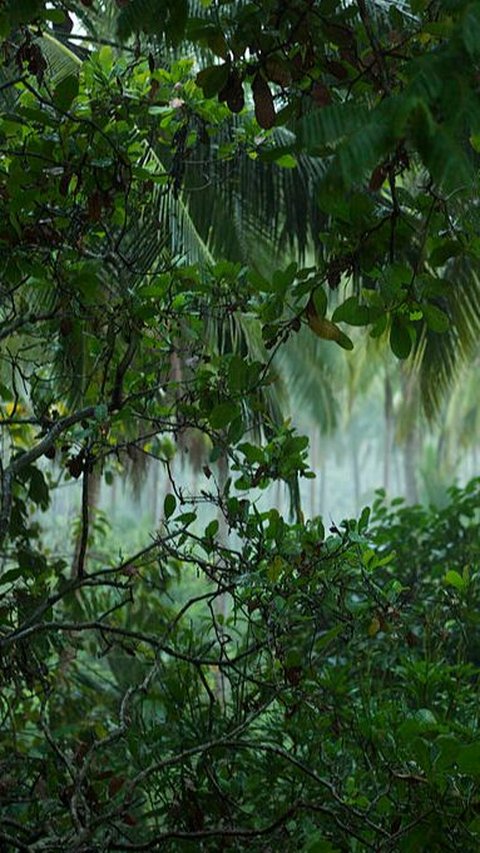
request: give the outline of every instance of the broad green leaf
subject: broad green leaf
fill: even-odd
[[[450,570],[445,574],[444,579],[445,583],[449,585],[454,586],[457,590],[462,591],[464,590],[466,585],[463,577],[455,570]]]
[[[283,559],[280,555],[276,555],[272,561],[268,564],[267,571],[267,576],[269,580],[273,583],[277,582],[281,575],[285,567],[285,563]]]
[[[255,445],[245,442],[238,446],[238,450],[240,450],[244,455],[248,463],[253,464],[263,464],[265,461],[265,453],[263,449]]]
[[[202,89],[206,98],[213,98],[223,88],[227,81],[230,68],[228,62],[220,65],[214,65],[203,69],[197,74],[196,81],[197,85]]]
[[[409,326],[407,322],[395,315],[392,320],[390,332],[390,346],[394,354],[400,359],[406,359],[410,354],[412,347],[412,338],[410,332]]]
[[[176,507],[176,497],[170,493],[165,496],[164,502],[164,514],[166,519],[171,517],[175,511]]]
[[[245,359],[236,355],[231,358],[228,370],[228,381],[229,389],[233,392],[241,391],[245,389],[248,382],[248,366]]]
[[[447,314],[435,305],[430,303],[422,305],[422,311],[426,321],[428,328],[435,332],[440,333],[446,332],[450,325],[450,322]]]
[[[327,296],[323,287],[317,287],[313,293],[313,299],[315,308],[317,313],[319,317],[325,317],[327,309]]]
[[[214,519],[206,526],[204,534],[206,538],[213,538],[217,533],[219,529],[219,521],[216,519]]]
[[[232,402],[224,402],[215,406],[211,412],[208,419],[210,424],[213,429],[219,429],[225,427],[239,415],[239,408],[237,404]]]
[[[73,101],[77,96],[79,91],[79,80],[77,74],[73,74],[66,77],[59,82],[54,91],[53,100],[56,107],[63,112],[67,112],[70,108]]]
[[[20,568],[12,569],[8,570],[0,576],[0,587],[14,582],[18,578],[24,575],[25,573],[24,569]]]
[[[461,243],[455,240],[442,240],[441,244],[434,248],[429,257],[429,264],[433,267],[439,267],[443,266],[449,258],[458,256],[465,250]]]
[[[336,308],[332,316],[333,323],[334,322],[342,321],[354,326],[363,326],[368,324],[370,315],[368,306],[360,305],[357,296],[348,297],[346,301]]]
[[[452,735],[439,735],[435,741],[435,747],[437,754],[435,760],[435,770],[442,771],[454,765],[457,759],[460,747],[460,744],[457,738]]]
[[[462,746],[459,750],[457,760],[458,767],[461,773],[476,776],[480,776],[480,742],[476,742]]]
[[[29,498],[43,509],[47,509],[50,501],[50,496],[49,489],[43,474],[38,468],[32,466],[29,470]]]

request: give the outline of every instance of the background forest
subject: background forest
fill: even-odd
[[[480,144],[480,3],[472,0],[263,0],[5,0],[0,6],[0,726],[0,849],[7,851],[237,850],[270,851],[477,851],[480,845],[479,614],[478,344],[480,328],[478,173]]]

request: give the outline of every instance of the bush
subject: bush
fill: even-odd
[[[377,500],[368,531],[368,511],[325,536],[320,520],[287,525],[274,509],[259,515],[253,505],[230,498],[226,510],[239,546],[221,544],[215,522],[200,536],[189,533],[191,521],[170,504],[167,530],[146,555],[130,560],[114,578],[107,572],[79,594],[72,589],[52,611],[38,609],[26,594],[4,599],[4,611],[17,612],[20,626],[2,638],[2,837],[8,849],[61,850],[224,849],[329,851],[478,849],[480,752],[478,736],[478,613],[478,480],[452,492],[450,504],[440,512]],[[188,597],[189,580],[196,577],[195,594]]]

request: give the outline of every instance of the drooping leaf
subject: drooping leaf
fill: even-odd
[[[276,117],[272,93],[268,84],[264,77],[259,72],[254,78],[252,85],[252,91],[255,108],[255,116],[260,127],[265,129],[269,129],[273,127],[275,123]]]
[[[395,315],[392,320],[390,332],[390,346],[394,354],[400,359],[407,359],[411,352],[413,343],[409,325],[404,319]]]

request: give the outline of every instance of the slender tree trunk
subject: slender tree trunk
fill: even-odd
[[[318,433],[316,429],[313,430],[311,444],[311,466],[313,471],[318,475]],[[318,478],[310,480],[310,517],[314,519],[316,512],[316,503],[318,488]]]
[[[418,503],[418,491],[417,476],[418,462],[419,440],[417,414],[417,409],[415,401],[415,378],[412,374],[408,375],[404,373],[402,375],[402,385],[404,397],[404,403],[407,408],[407,413],[408,423],[403,450],[405,496],[408,504],[414,504]]]
[[[153,465],[152,478],[152,502],[151,504],[152,508],[153,524],[154,528],[158,528],[159,524],[159,516],[158,514],[159,510],[158,506],[159,498],[159,477],[160,463],[158,463]]]
[[[384,386],[384,407],[385,423],[384,446],[383,484],[384,491],[388,493],[390,488],[392,447],[393,437],[393,397],[390,379],[386,375]]]
[[[354,510],[355,514],[358,514],[360,507],[361,483],[361,475],[359,459],[359,451],[357,439],[352,434],[351,439],[351,456],[354,491]]]
[[[215,613],[216,617],[220,616],[221,625],[217,626],[218,633],[223,633],[228,613],[228,599],[226,593],[220,593],[215,600]],[[228,458],[221,456],[217,462],[218,470],[218,484],[220,494],[223,494],[229,473]],[[217,699],[224,705],[226,700],[225,689],[226,691],[225,676],[219,668],[216,672],[216,685],[215,694]],[[226,520],[220,508],[217,517],[219,523],[218,536],[220,542],[226,545],[228,537],[228,529]]]
[[[404,447],[404,465],[405,493],[406,499],[408,504],[414,504],[418,503],[417,467],[418,447],[417,428],[412,428],[409,432]]]
[[[324,455],[323,462],[321,467],[320,476],[319,505],[319,515],[323,518],[325,514],[326,485],[327,477],[327,459]]]

